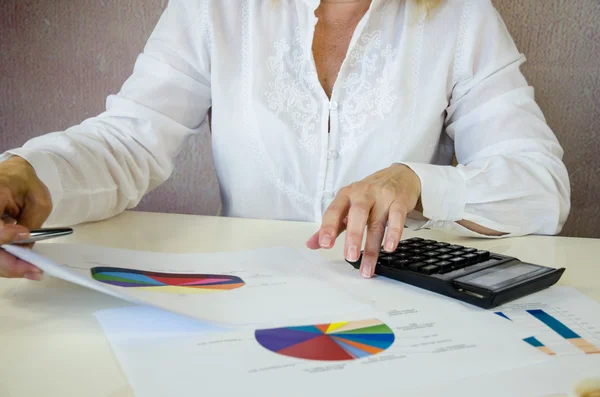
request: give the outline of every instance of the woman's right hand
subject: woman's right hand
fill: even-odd
[[[41,227],[49,216],[52,208],[50,193],[37,176],[32,166],[21,157],[14,156],[0,163],[0,245],[17,242],[28,237],[29,230]],[[42,271],[36,267],[15,257],[7,252],[0,249],[0,277],[9,278],[25,278],[39,281],[42,277]]]

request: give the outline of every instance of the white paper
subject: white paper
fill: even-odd
[[[358,314],[329,316],[327,322],[377,320],[387,325],[393,331],[394,341],[390,347],[380,353],[354,360],[334,361],[312,360],[292,357],[273,352],[260,344],[252,331],[236,332],[219,332],[206,324],[190,325],[175,321],[166,332],[135,331],[135,323],[124,326],[123,318],[144,317],[139,307],[108,310],[97,313],[97,317],[107,336],[115,353],[137,396],[148,397],[171,395],[184,396],[197,396],[200,382],[203,395],[218,396],[252,395],[275,396],[297,396],[337,394],[346,396],[397,395],[399,391],[430,384],[515,368],[548,360],[546,355],[528,347],[514,336],[510,322],[489,315],[487,323],[476,320],[480,317],[459,309],[442,311],[405,303],[381,312],[368,311]],[[322,317],[288,324],[292,326],[322,324]],[[162,322],[160,312],[153,312],[154,320]],[[143,340],[135,336],[146,332]],[[175,323],[181,324],[181,329],[177,330]]]
[[[210,322],[199,320],[153,307],[139,305],[114,309],[108,309],[100,311],[95,314],[98,319],[102,318],[102,325],[106,324],[110,329],[112,339],[123,340],[128,343],[145,343],[162,338],[169,338],[185,336],[230,332],[234,330],[230,327],[223,327]]]
[[[199,319],[229,326],[255,327],[260,324],[287,324],[290,320],[312,316],[352,312],[365,310],[368,306],[343,289],[331,277],[331,273],[324,266],[317,266],[293,249],[285,247],[279,247],[238,252],[195,254],[175,254],[144,252],[89,246],[65,244],[37,244],[33,251],[14,246],[3,247],[8,251],[39,267],[49,274],[131,302],[152,306]],[[199,294],[193,289],[177,289],[189,293],[168,293],[154,287],[134,288],[107,284],[96,280],[92,277],[91,268],[110,267],[175,274],[212,274],[239,277],[245,285],[235,289]]]
[[[596,385],[600,385],[600,355],[588,355],[586,356],[564,356],[538,364],[530,366],[471,378],[467,380],[463,379],[445,383],[422,387],[411,391],[410,397],[436,397],[455,394],[448,393],[448,390],[460,390],[460,397],[568,397],[583,397],[575,392],[580,385],[593,381]]]

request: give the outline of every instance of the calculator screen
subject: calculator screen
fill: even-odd
[[[506,264],[491,268],[486,269],[480,272],[466,276],[456,280],[465,283],[488,289],[494,290],[528,278],[545,270],[544,268],[539,266],[525,263],[519,263],[517,264]]]

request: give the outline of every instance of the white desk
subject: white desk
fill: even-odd
[[[0,397],[60,396],[113,397],[129,397],[133,394],[93,314],[98,310],[126,306],[128,303],[55,279],[47,279],[40,283],[23,280],[0,279]],[[128,212],[110,220],[76,227],[75,234],[60,241],[94,244],[127,249],[172,252],[204,252],[246,249],[283,245],[303,247],[305,242],[316,230],[317,224],[263,221],[225,218]],[[408,233],[404,236],[417,236],[462,244],[518,257],[523,260],[555,267],[565,266],[567,270],[560,283],[577,288],[581,292],[600,301],[600,240],[534,236],[508,240],[479,240],[455,238],[438,232],[423,231],[416,233]],[[338,243],[334,249],[325,253],[330,260],[342,260],[342,244]]]

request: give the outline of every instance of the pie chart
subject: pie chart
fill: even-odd
[[[300,359],[324,361],[343,361],[360,359],[381,353],[391,346],[395,339],[392,329],[378,319],[371,319],[359,321],[345,322],[256,330],[255,337],[258,343],[263,347],[275,353]]]
[[[132,288],[146,291],[166,293],[183,294],[197,294],[221,292],[236,289],[245,285],[244,281],[240,278],[236,276],[208,274],[191,274],[155,272],[122,268],[110,267],[96,267],[91,269],[92,278],[97,281],[114,286],[126,288]]]

